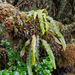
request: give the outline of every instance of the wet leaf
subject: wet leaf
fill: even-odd
[[[49,45],[45,40],[41,39],[43,46],[45,47],[50,59],[51,63],[54,68],[55,69],[56,69],[55,58],[51,49]]]
[[[54,35],[53,37],[57,43],[61,45],[61,43]]]
[[[34,14],[34,19],[36,19],[38,13],[35,11]]]
[[[58,36],[59,37],[63,37],[63,36],[59,31],[58,27],[56,25],[55,19],[54,21],[53,18],[48,16],[47,17],[53,25],[55,31]]]
[[[29,45],[30,43],[30,41],[32,39],[27,40],[25,43],[25,47]]]
[[[66,48],[66,44],[64,38],[59,38],[62,44],[64,51]]]
[[[46,17],[47,19],[47,15],[45,14],[43,14],[45,22],[46,28],[46,33],[48,31],[49,27],[49,22],[48,24]]]
[[[28,22],[32,16],[34,12],[33,10],[28,12],[26,13],[28,13],[26,22]]]
[[[41,30],[42,30],[42,31],[43,36],[45,32],[43,19],[42,13],[43,12],[39,11],[38,16],[39,21]]]
[[[32,65],[31,62],[31,52],[30,47],[28,51],[30,52],[28,52],[29,54],[27,56],[27,65],[28,73],[29,75],[33,75],[32,69],[31,66]]]
[[[25,51],[25,45],[20,52],[20,57],[21,59],[24,55]]]
[[[36,56],[37,62],[36,60],[37,68],[38,70],[39,62],[39,36],[37,34],[37,40],[36,38],[37,44],[36,52]]]
[[[32,39],[30,39],[26,41],[25,44],[20,53],[20,57],[21,59],[24,55],[25,51],[25,47],[29,45],[30,44],[30,40]]]
[[[27,61],[27,65],[28,73],[29,75],[33,75],[32,69],[31,66],[32,65],[31,62],[31,51],[30,46],[28,50]]]
[[[34,35],[32,35],[32,40],[31,45],[32,57],[32,65],[36,64],[35,63],[35,59],[36,49],[36,36]]]
[[[45,9],[40,10],[43,12],[44,11],[47,15],[48,13],[46,9]]]

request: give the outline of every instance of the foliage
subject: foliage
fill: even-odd
[[[21,71],[21,72],[16,71],[12,72],[14,71],[3,70],[1,72],[0,70],[0,75],[27,75],[25,71]]]
[[[34,11],[34,10],[27,12],[28,14],[26,22],[28,22],[32,16],[35,20],[37,17],[38,17],[40,25],[41,30],[43,35],[46,33],[44,32],[50,33],[53,37],[55,39],[54,36],[55,38],[55,34],[54,34],[55,32],[58,37],[60,41],[60,43],[63,47],[65,51],[66,47],[66,44],[63,36],[60,32],[58,26],[56,26],[56,23],[54,19],[53,21],[53,18],[49,16],[47,16],[48,13],[46,9],[43,9],[41,10]],[[57,40],[55,40],[55,41],[56,41]],[[58,43],[58,42],[57,41],[57,43]]]
[[[41,38],[38,38],[41,36],[33,34],[32,37],[33,38],[28,39],[25,43],[21,50],[20,55],[20,57],[21,59],[24,55],[25,51],[29,52],[28,53],[27,58],[27,67],[29,75],[33,75],[32,69],[32,65],[35,65],[36,59],[38,60],[37,62],[38,64],[39,59],[37,58],[39,58],[38,54],[39,56],[39,50],[38,52],[39,48],[40,41],[41,41],[47,52],[49,56],[50,60],[49,62],[51,63],[54,69],[56,69],[55,60],[54,56],[49,44],[46,42],[48,41],[46,41]],[[42,10],[33,11],[33,10],[28,12],[28,16],[26,22],[28,22],[29,21],[31,17],[35,19],[38,17],[40,25],[41,30],[43,35],[45,34],[45,32],[50,34],[54,37],[53,38],[55,37],[56,39],[55,41],[57,41],[58,40],[63,47],[65,51],[66,46],[65,41],[63,36],[59,31],[58,27],[56,26],[56,22],[53,20],[54,19],[46,15],[48,14],[46,10],[44,9]],[[11,53],[13,53],[8,56],[11,57],[10,59],[10,63],[11,62],[13,59],[14,58],[16,57],[14,53],[10,52]],[[19,59],[19,58],[16,58],[15,60],[17,60],[17,64],[20,66],[18,63],[20,62]],[[59,39],[59,41],[55,36],[55,33],[54,35],[53,32],[56,33]],[[13,65],[13,63],[11,64],[9,63],[10,66],[12,67],[9,68],[13,69],[14,66],[12,66],[11,65]],[[29,47],[28,51],[26,49],[27,45]],[[15,68],[15,70],[17,70],[16,67]],[[52,29],[52,33],[51,31]],[[36,53],[37,51],[38,53]]]
[[[37,72],[37,75],[51,75],[52,70],[53,72],[53,67],[51,63],[50,64],[50,60],[49,57],[46,57],[46,59],[43,59],[43,62],[40,62],[38,67],[37,69],[37,64],[35,64],[35,72]]]
[[[47,16],[48,13],[46,9],[41,9],[43,10],[39,10],[35,11],[33,10],[26,13],[28,14],[26,22],[30,21],[30,17],[31,18],[35,19],[33,20],[37,19],[37,16],[40,24],[40,27],[43,35],[46,33],[44,32],[51,34],[57,43],[61,44],[63,47],[65,51],[66,47],[66,44],[63,36],[60,32],[58,27],[56,25],[55,19],[54,21],[53,18],[49,16]],[[35,52],[39,52],[37,50],[37,44],[39,43],[37,43],[39,40],[38,41],[35,34],[33,34],[31,40],[33,42],[30,43],[31,47],[29,53],[28,57],[29,56],[27,59],[30,59],[28,60],[29,64],[28,66],[29,74],[30,75],[30,71],[32,75],[31,66],[31,58],[32,60],[32,65],[34,65],[36,60],[37,59],[34,59],[39,57],[34,54],[38,54]],[[56,69],[55,60],[53,53],[48,43],[46,42],[48,41],[46,41],[41,38],[39,39],[42,41],[43,45],[45,48],[49,56],[50,60],[51,63],[54,68],[55,69]],[[59,39],[56,38],[55,35],[56,34]],[[41,37],[39,35],[36,36]]]
[[[45,9],[41,10],[33,11],[34,10],[27,12],[27,16],[26,14],[23,13],[25,12],[18,12],[17,9],[15,9],[11,10],[8,12],[7,11],[7,16],[9,15],[9,17],[6,18],[6,16],[4,15],[5,11],[3,8],[4,7],[5,9],[9,8],[7,9],[11,9],[8,7],[6,8],[3,4],[2,6],[4,6],[1,8],[2,12],[1,10],[1,15],[3,16],[3,20],[5,16],[6,20],[5,18],[5,22],[6,21],[4,25],[5,25],[5,27],[9,33],[11,33],[11,36],[12,34],[15,38],[17,37],[23,40],[24,39],[20,37],[23,36],[21,37],[26,37],[27,41],[25,40],[24,40],[25,42],[22,48],[20,48],[21,50],[20,55],[18,52],[20,51],[16,50],[17,53],[11,52],[10,51],[9,49],[9,53],[11,53],[13,53],[8,56],[12,57],[10,60],[11,63],[13,60],[14,59],[16,60],[18,65],[20,66],[19,62],[20,63],[18,58],[15,58],[17,56],[14,54],[18,54],[21,59],[24,55],[26,51],[28,53],[27,58],[27,67],[29,75],[33,75],[32,72],[32,65],[35,65],[36,61],[36,58],[39,62],[39,50],[40,52],[39,47],[40,43],[42,42],[44,47],[45,47],[46,50],[48,55],[49,55],[49,57],[50,61],[49,61],[52,65],[54,69],[56,69],[55,60],[53,53],[51,50],[50,45],[46,42],[48,41],[43,40],[42,37],[43,35],[47,34],[51,34],[54,38],[56,34],[58,38],[57,41],[58,39],[61,41],[59,41],[62,46],[63,46],[63,47],[65,51],[66,46],[64,38],[60,32],[59,33],[59,29],[56,25],[56,22],[50,17],[46,15],[48,14],[47,11]],[[32,23],[30,28],[28,28],[27,24],[29,23],[25,24],[25,23],[30,21],[30,19],[34,21],[35,21],[35,20],[39,21],[39,25],[37,25],[41,27],[38,29],[41,29],[42,34],[39,32],[40,34],[39,36],[39,34],[35,34],[35,30],[36,30],[38,31],[37,27],[33,26],[35,27],[34,33],[32,33],[34,28],[32,30],[33,25]],[[13,15],[14,16],[10,16],[9,13],[10,13]],[[13,66],[11,66],[10,70],[11,68],[13,71]],[[16,13],[12,13],[10,12],[14,12],[12,11],[14,10],[15,12]],[[13,64],[14,63],[8,65],[15,65]],[[27,37],[29,35],[31,38],[28,37],[28,38]],[[13,35],[12,33],[13,31],[14,33]],[[25,33],[25,34],[22,33],[26,32]],[[41,38],[40,35],[42,35]],[[14,69],[17,70],[17,68]],[[0,18],[2,19],[2,17]],[[27,17],[27,21],[26,19]],[[31,31],[31,35],[30,33]],[[6,5],[7,7],[7,4]],[[34,20],[33,19],[34,17]],[[23,25],[24,24],[26,25]],[[26,36],[25,35],[26,33]],[[14,56],[11,56],[12,55]]]
[[[4,45],[9,46],[11,44],[6,40],[8,39],[4,40],[1,40],[1,44],[0,45]]]
[[[31,74],[32,75],[32,70],[31,70],[31,59],[32,59],[32,65],[34,65],[35,64],[35,56],[36,58],[39,58],[36,56],[36,50],[38,45],[39,45],[39,43],[37,43],[39,40],[38,39],[39,39],[39,36],[37,35],[38,38],[35,37],[35,35],[32,36],[31,46],[29,50],[29,54],[27,58],[28,60],[27,59],[28,67],[27,68],[28,68],[28,73],[29,73],[29,75]],[[48,54],[50,59],[50,61],[55,70],[56,69],[55,60],[52,50],[50,48],[49,44],[45,40],[42,39],[40,39],[42,42],[44,47],[44,45]],[[33,55],[31,56],[31,55]],[[38,44],[38,45],[37,45]],[[38,63],[38,62],[37,63]]]
[[[2,40],[2,42],[1,45],[6,45],[7,50],[9,53],[8,55],[9,56],[9,63],[8,63],[10,67],[9,68],[1,71],[0,71],[0,75],[27,75],[27,69],[26,66],[28,65],[22,62],[19,60],[20,54],[19,52],[20,52],[20,48],[17,50],[17,53],[15,53],[11,49],[10,43],[7,40]],[[46,59],[43,60],[43,62],[40,63],[38,62],[38,63],[35,63],[34,67],[35,66],[35,72],[37,72],[37,75],[45,74],[45,75],[51,75],[51,72],[53,71],[53,67],[50,61],[49,57],[46,58]],[[28,67],[30,69],[29,72],[30,72],[30,74],[32,75],[31,73],[30,70],[33,70],[31,69],[32,67],[30,63],[31,68],[30,67]],[[14,60],[16,60],[16,63],[17,65],[14,65],[15,63]],[[37,36],[38,39],[37,40],[39,40],[39,37]],[[30,49],[29,51],[31,51]],[[38,64],[38,67],[37,67]],[[37,55],[39,55],[37,54]],[[17,57],[15,58],[15,57]],[[44,40],[43,40],[44,41]],[[23,44],[22,44],[23,45]],[[26,45],[25,45],[26,46]],[[30,55],[30,54],[29,54]],[[30,58],[30,57],[29,57]],[[30,60],[30,59],[29,59]],[[28,64],[29,65],[29,64]]]
[[[7,40],[3,40],[1,41],[2,43],[0,45],[6,45],[6,48],[8,52],[9,59],[9,63],[8,64],[10,67],[7,69],[0,71],[0,75],[27,75],[27,68],[25,67],[27,67],[25,63],[21,61],[20,60],[20,55],[19,51],[20,53],[20,49],[19,47],[16,53],[13,52],[11,47],[12,47],[8,41]]]
[[[45,47],[50,59],[50,61],[52,65],[54,68],[55,69],[56,69],[55,60],[54,56],[51,49],[49,45],[45,40],[41,40],[44,47]]]

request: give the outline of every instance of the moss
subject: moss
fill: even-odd
[[[8,53],[5,48],[0,48],[0,69],[4,69],[9,67],[8,64],[9,60],[8,55]]]
[[[75,57],[75,46],[72,44],[67,44],[67,46],[65,52],[62,48],[61,53],[61,57],[58,63],[59,67],[63,67],[62,66],[65,68],[68,66],[73,66],[74,65]]]

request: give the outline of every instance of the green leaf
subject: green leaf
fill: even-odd
[[[39,59],[39,36],[37,34],[37,41],[36,39],[37,43],[36,53],[36,57],[38,61]]]
[[[25,51],[25,45],[20,52],[20,57],[21,59],[24,55]]]
[[[48,31],[49,27],[49,22],[48,24],[46,17],[47,19],[47,15],[45,14],[43,14],[46,26],[46,33]]]
[[[42,12],[40,10],[38,13],[38,17],[40,25],[41,31],[42,29],[42,31],[43,36],[45,32],[43,19]]]
[[[61,43],[54,35],[53,37],[57,43],[61,45]]]
[[[19,75],[19,72],[16,71],[14,74],[15,75]]]
[[[0,75],[2,75],[2,71],[0,71]]]
[[[33,75],[31,65],[31,49],[29,47],[29,53],[28,51],[29,54],[27,56],[27,65],[28,73],[29,75]]]
[[[2,75],[8,75],[10,74],[5,71],[4,72],[3,70]]]
[[[28,22],[29,21],[31,17],[29,16],[28,15],[26,22]]]
[[[36,19],[38,13],[35,11],[34,14],[34,19]]]
[[[47,15],[48,13],[46,9],[45,9],[41,9],[43,10],[39,10],[43,12],[44,10]]]
[[[32,39],[27,40],[25,43],[25,47],[29,45],[30,43],[30,41]]]
[[[32,16],[34,12],[33,10],[28,12],[26,13],[28,13],[26,22],[28,22]]]
[[[47,17],[53,25],[55,31],[58,36],[58,37],[62,37],[63,39],[63,36],[59,31],[58,27],[56,25],[55,19],[54,21],[53,18],[48,16]]]
[[[32,57],[32,65],[36,64],[35,63],[35,59],[36,49],[36,36],[34,35],[32,35],[32,40],[31,45]]]
[[[29,45],[30,44],[30,40],[32,39],[30,39],[26,41],[25,44],[20,53],[20,57],[21,59],[24,55],[25,51],[25,47]]]
[[[37,34],[37,40],[36,38],[37,44],[36,48],[37,46],[36,51],[36,56],[37,62],[36,60],[37,68],[38,70],[39,63],[38,65],[39,61],[39,36]]]
[[[66,48],[66,44],[64,38],[59,38],[62,44],[64,51]]]
[[[63,36],[59,31],[58,27],[56,26],[56,22],[54,21],[52,17],[47,16],[47,17],[53,25],[55,31],[61,42],[61,46],[62,44],[64,51],[66,48],[66,44]],[[58,42],[59,42],[56,38],[54,39]]]
[[[45,40],[41,39],[43,46],[45,47],[50,59],[51,63],[54,68],[55,69],[56,69],[55,58],[51,49],[49,45]]]

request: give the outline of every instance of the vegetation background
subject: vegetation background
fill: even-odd
[[[45,51],[41,45],[40,50],[41,48],[40,53],[40,61],[44,61],[41,63],[40,62],[40,66],[42,65],[44,66],[40,68],[43,68],[43,70],[38,70],[38,74],[36,75],[50,75],[51,73],[49,72],[53,72],[52,73],[52,75],[65,75],[63,74],[70,75],[74,75],[75,73],[75,63],[74,65],[75,57],[75,45],[74,47],[75,43],[75,32],[74,34],[75,30],[75,0],[7,0],[7,2],[11,4],[21,11],[27,12],[33,10],[46,9],[48,11],[48,15],[52,17],[55,21],[56,19],[57,24],[59,27],[60,32],[62,33],[65,39],[67,44],[66,47],[67,45],[65,52],[64,51],[60,45],[53,41],[51,37],[50,35],[46,36],[44,36],[42,37],[46,40],[47,37],[47,42],[48,42],[52,50],[55,57],[56,63],[57,70],[56,68],[56,70],[52,70],[54,69],[49,67],[54,67],[48,63],[49,60],[47,56],[48,56],[46,51]],[[17,42],[15,38],[11,41],[12,44],[12,41],[14,41],[12,45],[13,47],[13,49],[15,53],[13,53],[12,49],[11,51],[11,46],[7,43],[9,42],[4,39],[7,39],[8,38],[7,33],[3,34],[5,32],[3,31],[3,32],[1,31],[0,40],[5,40],[6,41],[1,41],[1,45],[0,48],[1,46],[0,52],[1,52],[0,56],[1,56],[0,60],[1,66],[1,70],[2,70],[9,67],[10,66],[11,66],[9,69],[10,74],[12,69],[12,71],[15,70],[21,72],[21,70],[22,66],[25,68],[22,69],[26,72],[24,73],[23,71],[22,75],[23,73],[27,75],[28,74],[27,70],[28,69],[24,67],[28,66],[25,64],[26,63],[26,62],[25,58],[28,58],[25,56],[23,56],[23,58],[19,60],[20,55],[19,54],[20,50],[23,48],[24,44],[23,42],[20,47],[20,48],[16,48],[15,45],[13,44],[19,44],[19,42]],[[33,67],[32,65],[34,74],[36,74],[36,69],[34,72],[34,68],[37,68],[35,67],[37,66]],[[47,70],[47,72],[46,74],[45,67],[48,67],[46,68],[50,70]],[[6,70],[2,71],[5,73],[8,71]],[[1,30],[5,30],[4,29],[4,28],[2,29],[0,26]],[[16,75],[19,73],[17,72],[15,72]],[[20,42],[21,42],[21,40],[17,38]],[[17,50],[18,51],[15,51],[15,47]],[[8,66],[8,61],[10,61],[9,64]],[[20,65],[19,65],[19,63],[22,64],[24,65]],[[49,41],[50,38],[52,41]],[[2,0],[3,2],[5,1],[3,0]],[[8,51],[8,52],[6,51],[7,49]],[[18,64],[17,65],[17,66],[14,65]],[[15,73],[11,74],[13,75]],[[11,53],[11,54],[7,54],[10,53]],[[11,57],[11,59],[9,58],[10,57]],[[26,52],[25,54],[27,54]],[[8,57],[8,55],[10,56]],[[24,64],[23,62],[24,62],[25,62]],[[17,68],[18,66],[18,70]],[[39,72],[41,71],[41,73]],[[25,38],[24,39],[25,41]],[[15,58],[16,57],[18,58]],[[43,60],[44,59],[46,60]],[[13,64],[14,63],[16,64]]]

